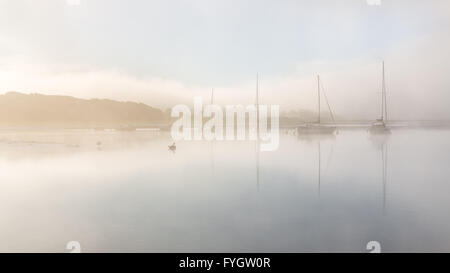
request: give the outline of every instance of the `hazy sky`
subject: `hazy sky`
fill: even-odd
[[[390,113],[393,118],[450,118],[450,80],[448,76],[450,69],[450,0],[384,0],[380,6],[371,6],[364,0],[282,0],[278,1],[246,0],[81,0],[78,6],[76,0],[0,0],[0,94],[13,90],[28,93],[63,94],[86,98],[95,97],[140,101],[156,107],[169,107],[178,102],[192,102],[193,95],[204,95],[206,99],[211,88],[215,87],[218,103],[249,103],[253,101],[256,71],[260,73],[262,103],[280,103],[283,110],[315,107],[315,74],[321,74],[331,103],[336,113],[345,116],[375,117],[379,108],[379,93],[381,82],[381,60],[386,61]]]

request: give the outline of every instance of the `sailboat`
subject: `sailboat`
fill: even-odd
[[[375,134],[391,134],[390,129],[386,126],[387,120],[387,108],[386,95],[385,74],[385,70],[384,61],[382,64],[382,82],[381,103],[381,118],[377,119],[371,126],[369,130],[370,133]]]
[[[323,125],[321,122],[321,103],[320,96],[321,98],[320,85],[320,77],[318,74],[317,79],[317,85],[318,89],[317,93],[318,97],[318,118],[317,122],[311,123],[306,123],[299,126],[297,126],[297,133],[300,134],[332,134],[336,131],[336,127],[335,126],[331,126]],[[331,116],[334,123],[334,117],[327,99],[327,103],[329,110]]]

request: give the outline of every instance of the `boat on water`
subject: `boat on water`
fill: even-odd
[[[389,128],[387,127],[386,122],[382,119],[377,119],[376,121],[372,123],[371,127],[369,128],[369,132],[373,134],[390,134],[391,132]]]
[[[384,61],[382,64],[382,82],[381,103],[381,117],[374,122],[369,129],[369,133],[377,135],[378,134],[390,134],[391,132],[387,125],[387,108],[386,93],[385,74],[385,70]]]
[[[317,85],[318,89],[317,93],[318,99],[318,118],[317,122],[309,123],[305,123],[297,126],[297,133],[300,134],[311,134],[315,135],[326,134],[334,134],[336,131],[336,126],[323,124],[321,121],[321,92],[320,77],[318,74],[317,79]],[[334,116],[331,109],[326,96],[325,97],[330,115],[334,124]]]

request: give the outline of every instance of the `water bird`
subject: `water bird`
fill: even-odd
[[[173,144],[168,146],[169,150],[174,151],[176,150],[176,146],[175,141]]]

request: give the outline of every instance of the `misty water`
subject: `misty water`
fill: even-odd
[[[203,141],[179,142],[175,153],[167,150],[172,141],[168,132],[141,131],[133,132],[77,131],[0,131],[0,251],[35,252],[67,252],[66,245],[68,241],[79,241],[83,252],[305,252],[347,251],[366,252],[366,244],[370,241],[380,241],[382,251],[450,251],[450,167],[450,130],[395,129],[388,138],[374,138],[362,130],[342,130],[332,138],[300,137],[285,131],[281,132],[279,150],[272,152],[257,152],[255,142],[209,142]]]

